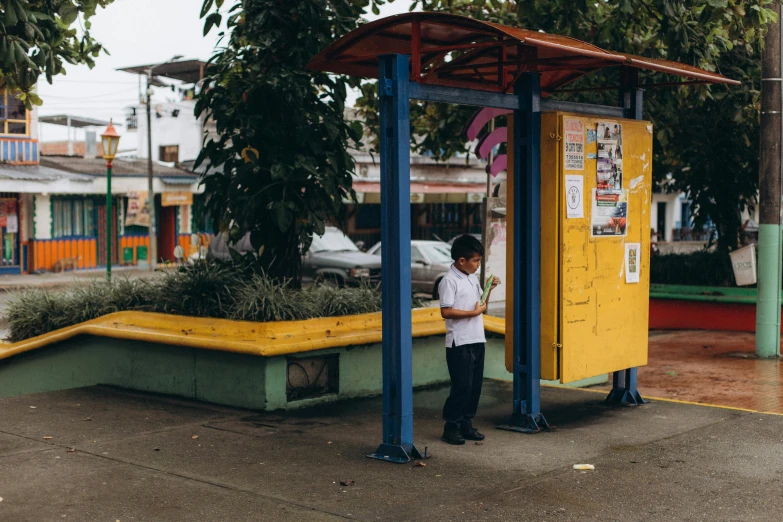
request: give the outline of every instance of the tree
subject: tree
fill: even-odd
[[[41,105],[41,99],[30,91],[43,75],[50,84],[54,75],[65,74],[64,63],[94,65],[94,60],[104,48],[90,36],[90,18],[95,15],[98,7],[105,7],[114,0],[3,0],[0,4],[0,81],[30,109],[32,105]],[[81,38],[73,26],[79,19],[80,14],[83,22]]]
[[[206,137],[196,165],[206,164],[208,169],[203,179],[207,196],[206,204],[217,229],[227,233],[230,241],[236,241],[248,232],[262,269],[274,277],[299,279],[302,254],[309,248],[313,234],[322,234],[329,220],[345,221],[345,200],[356,199],[352,187],[353,160],[347,149],[358,144],[363,130],[360,123],[346,124],[343,114],[347,87],[357,84],[357,80],[306,70],[308,61],[335,39],[356,27],[360,16],[369,5],[374,11],[384,0],[311,0],[296,2],[284,0],[244,0],[231,7],[226,14],[221,11],[223,0],[204,0],[202,8],[205,34],[222,23],[224,14],[228,17],[221,37],[227,41],[210,59],[204,84],[196,106],[196,115],[205,115],[216,124],[217,137]]]
[[[599,2],[592,0],[413,0],[410,9],[419,7],[426,11],[444,11],[499,23],[570,36],[606,49],[678,61],[725,74],[743,82],[740,87],[690,85],[675,88],[655,89],[646,91],[645,116],[654,123],[654,171],[657,182],[672,176],[673,187],[685,191],[694,203],[694,225],[701,226],[710,218],[719,231],[719,248],[727,251],[737,247],[741,233],[740,211],[755,204],[758,186],[760,51],[767,25],[775,20],[775,13],[768,7],[779,0],[606,0]],[[465,109],[443,106],[432,108],[432,103],[419,103],[412,113],[412,127],[419,137],[415,146],[431,150],[436,159],[447,159],[450,151],[465,150],[464,137],[450,125],[443,126],[439,123],[456,115],[464,122]],[[610,70],[590,74],[570,87],[610,86],[619,84],[617,71]],[[616,90],[585,92],[569,98],[576,101],[616,104]],[[367,116],[374,111],[377,103],[372,92],[366,88],[358,103]],[[653,83],[672,81],[661,74],[645,73],[646,82]]]

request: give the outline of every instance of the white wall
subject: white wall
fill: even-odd
[[[30,112],[30,121],[29,132],[32,139],[38,139],[39,130],[38,127],[39,120],[38,117],[38,107],[33,105],[33,109]],[[39,154],[40,152],[40,145],[39,147]],[[36,90],[34,88],[34,93]]]
[[[754,220],[758,225],[759,221],[759,206],[757,203],[754,208],[752,213],[748,211],[748,209],[743,210],[741,215],[742,223],[744,223],[748,220]]]
[[[0,192],[14,192],[34,194],[44,193],[61,195],[66,194],[93,194],[106,195],[106,177],[97,177],[85,182],[64,178],[48,183],[26,180],[8,180],[0,179]],[[146,177],[112,177],[112,194],[121,195],[131,192],[146,192],[148,187]],[[156,194],[164,192],[184,192],[203,193],[203,186],[199,187],[197,182],[187,185],[167,185],[159,178],[153,178],[153,188]]]
[[[651,228],[657,232],[662,241],[672,241],[674,236],[673,229],[685,226],[682,222],[682,211],[681,206],[684,199],[683,195],[675,193],[653,193],[650,217]],[[666,231],[658,230],[658,203],[666,203]]]
[[[179,161],[193,160],[197,157],[201,149],[203,131],[201,123],[194,115],[195,101],[183,101],[158,104],[152,103],[152,142],[153,160],[160,161],[159,152],[159,146],[179,145]],[[140,104],[137,108],[137,126],[138,158],[148,158],[147,143],[147,129],[146,106]],[[159,106],[163,116],[158,118],[155,111]],[[173,117],[171,112],[175,109],[179,109],[178,117]]]
[[[35,201],[34,203],[35,213],[34,222],[35,239],[51,239],[51,213],[50,196],[36,195],[34,197]]]

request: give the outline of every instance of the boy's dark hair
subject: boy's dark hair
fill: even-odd
[[[463,257],[468,259],[473,257],[474,254],[478,254],[483,257],[484,255],[484,249],[480,241],[473,236],[468,234],[465,234],[454,240],[451,250],[451,256],[454,261],[456,261]]]

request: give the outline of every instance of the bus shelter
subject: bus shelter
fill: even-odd
[[[675,62],[608,51],[575,39],[442,13],[407,13],[370,22],[338,39],[310,61],[308,69],[378,79],[380,107],[380,151],[383,258],[382,262],[383,441],[371,457],[398,463],[424,457],[413,442],[410,211],[410,99],[502,109],[509,112],[508,174],[509,266],[506,324],[507,367],[513,375],[513,403],[511,415],[502,428],[529,433],[548,427],[540,408],[540,380],[543,376],[567,382],[592,375],[613,373],[613,389],[606,400],[616,404],[643,403],[636,385],[637,367],[646,364],[649,275],[649,210],[651,194],[652,126],[642,120],[643,89],[694,83],[739,83],[718,74]],[[619,90],[618,106],[573,103],[549,98],[570,83],[592,72],[614,67],[620,69],[620,84],[605,88]],[[639,71],[654,71],[685,79],[663,84],[642,84]]]

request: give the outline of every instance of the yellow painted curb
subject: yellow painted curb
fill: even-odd
[[[120,339],[125,339],[260,356],[276,356],[338,347],[378,343],[381,339],[381,313],[280,322],[253,322],[181,316],[157,313],[127,311],[114,313],[13,344],[0,345],[0,360],[85,334]],[[446,335],[445,323],[437,307],[412,310],[413,337]],[[495,333],[504,333],[504,320],[485,316],[485,328]]]
[[[750,409],[732,406],[698,402],[650,396],[644,395],[645,399],[664,402],[715,408],[739,411],[768,415],[783,416],[783,413]],[[606,395],[608,394],[608,390],[582,389],[578,389],[581,391]],[[560,386],[544,385],[542,386],[547,386],[561,388]]]

